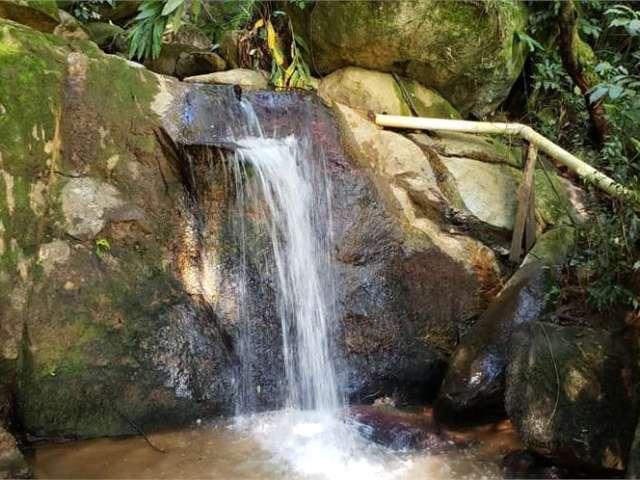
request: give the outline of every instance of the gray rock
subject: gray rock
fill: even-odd
[[[61,196],[62,202],[62,209],[65,219],[65,229],[68,234],[78,239],[85,240],[93,239],[105,226],[109,220],[125,210],[126,204],[118,190],[112,185],[90,178],[72,178],[63,187]],[[121,220],[132,220],[141,218],[137,213],[118,218]]]
[[[214,84],[233,85],[258,89],[263,89],[268,87],[268,79],[265,72],[241,68],[231,69],[226,71],[188,77],[184,78],[184,82],[193,83]]]
[[[71,249],[69,245],[66,241],[56,240],[55,241],[41,245],[38,254],[38,259],[46,275],[50,274],[55,268],[63,266],[68,261],[71,254]]]

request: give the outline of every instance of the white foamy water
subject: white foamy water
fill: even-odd
[[[270,139],[258,137],[247,138],[237,141],[235,173],[243,172],[248,184],[242,186],[237,192],[245,197],[240,202],[246,209],[248,204],[255,209],[266,208],[265,216],[271,242],[271,253],[276,267],[277,289],[277,308],[282,330],[282,344],[287,382],[287,407],[312,410],[335,410],[341,406],[330,344],[330,336],[334,330],[335,316],[333,312],[332,283],[329,265],[328,233],[331,227],[326,177],[319,170],[316,159],[308,158],[309,150],[292,135],[282,139]],[[248,182],[247,169],[251,169],[252,177]]]
[[[282,410],[275,412],[237,417],[233,428],[242,432],[248,432],[259,445],[273,455],[272,462],[285,462],[293,472],[302,478],[348,480],[370,479],[383,480],[403,478],[415,462],[408,456],[394,453],[383,447],[370,442],[361,436],[354,424],[343,421],[335,412],[290,410]]]

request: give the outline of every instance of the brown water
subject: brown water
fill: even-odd
[[[282,416],[271,414],[248,418],[244,423],[211,423],[178,430],[171,430],[147,435],[151,442],[166,453],[156,451],[141,437],[91,440],[59,444],[42,444],[35,447],[28,457],[37,478],[134,479],[156,478],[161,479],[324,479],[426,479],[476,478],[488,479],[501,478],[499,462],[504,454],[520,446],[509,423],[505,422],[461,431],[447,431],[452,436],[469,442],[472,446],[465,448],[456,448],[441,454],[394,452],[359,438],[349,452],[332,448],[323,436],[316,437],[313,423],[297,423],[295,429],[302,436],[292,439],[290,416],[282,423]]]

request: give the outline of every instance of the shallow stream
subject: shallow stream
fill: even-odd
[[[287,412],[283,411],[237,418],[231,421],[206,423],[183,429],[169,430],[148,435],[149,440],[164,453],[152,449],[144,438],[138,436],[115,439],[101,439],[55,444],[40,444],[33,449],[28,459],[34,468],[37,478],[120,478],[247,479],[349,479],[432,479],[468,478],[485,479],[501,478],[499,464],[503,455],[519,446],[511,425],[503,422],[462,430],[446,430],[450,437],[469,444],[465,447],[453,447],[442,453],[393,451],[365,439],[353,424],[336,421],[333,416],[319,416],[315,413]]]

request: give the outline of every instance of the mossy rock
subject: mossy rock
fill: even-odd
[[[321,2],[292,16],[295,30],[307,40],[313,54],[308,63],[322,75],[350,65],[386,72],[394,72],[415,80],[427,87],[437,90],[464,115],[470,112],[481,116],[493,110],[506,97],[522,69],[528,49],[518,40],[517,32],[526,30],[528,14],[524,4],[516,1],[492,2],[444,2],[432,0],[425,1],[369,2],[365,1]]]
[[[461,119],[460,115],[450,103],[433,90],[425,87],[414,81],[400,78],[396,80],[393,75],[356,67],[348,67],[334,72],[321,80],[317,93],[326,101],[340,103],[355,109],[366,110],[375,113],[384,113],[392,115],[411,115],[414,111],[420,116],[453,119]]]
[[[0,363],[11,379],[19,423],[27,432],[41,436],[85,437],[135,433],[132,424],[145,428],[173,425],[219,411],[232,391],[220,372],[225,366],[221,344],[202,322],[209,317],[199,311],[180,283],[170,261],[178,226],[176,203],[183,193],[183,184],[154,135],[162,123],[155,104],[166,94],[164,79],[127,60],[102,53],[94,43],[45,34],[11,21],[0,20],[0,316],[2,320],[0,340]],[[92,194],[75,204],[91,227],[76,233],[64,193],[78,183],[109,193],[104,199]],[[203,354],[195,350],[208,342],[212,344]],[[198,381],[188,373],[199,370]]]

